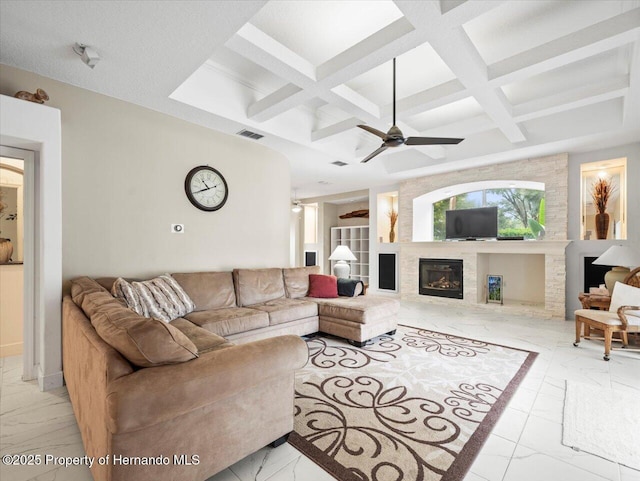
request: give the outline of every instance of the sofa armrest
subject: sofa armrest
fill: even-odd
[[[215,402],[231,397],[274,378],[290,375],[305,365],[308,359],[307,344],[297,336],[282,336],[221,349],[203,354],[200,358],[180,364],[146,368],[116,380],[109,385],[107,397],[108,427],[112,433],[129,432],[162,422]],[[292,402],[294,392],[282,396],[291,396]]]

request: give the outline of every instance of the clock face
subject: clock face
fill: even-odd
[[[220,209],[226,202],[228,195],[228,189],[226,181],[220,172],[213,168],[208,166],[198,166],[191,170],[187,175],[185,181],[185,191],[190,202],[196,207],[205,211],[214,211]]]

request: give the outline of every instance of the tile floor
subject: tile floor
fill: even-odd
[[[482,310],[466,310],[403,302],[400,317],[401,323],[540,352],[538,358],[490,436],[464,481],[640,481],[640,472],[589,454],[575,451],[561,444],[563,402],[566,380],[572,380],[620,390],[640,391],[640,352],[614,351],[610,362],[602,361],[603,345],[596,341],[583,341],[578,349],[573,347],[574,323],[492,313]],[[39,392],[35,382],[21,382],[21,357],[0,358],[0,454],[15,453],[48,453],[61,456],[80,456],[84,454],[80,437],[65,388],[43,393]],[[277,449],[264,448],[212,477],[207,481],[330,481],[334,479],[289,445],[285,444]],[[16,468],[0,465],[0,479],[15,481],[91,481],[89,469],[83,466],[63,468],[40,466]]]

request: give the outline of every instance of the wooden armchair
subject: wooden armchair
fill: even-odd
[[[624,349],[628,347],[628,332],[640,332],[640,318],[636,315],[627,315],[627,311],[640,311],[640,302],[634,297],[633,305],[623,305],[617,308],[614,312],[585,309],[575,310],[575,317],[576,339],[573,346],[578,346],[581,338],[604,340],[605,345],[604,360],[608,361],[610,358],[611,345],[613,340],[613,333],[619,332]],[[640,266],[629,273],[629,275],[624,279],[623,283],[633,287],[640,288]],[[591,328],[603,331],[604,337],[591,337]],[[612,296],[612,307],[615,308],[615,287],[614,289],[614,296]]]

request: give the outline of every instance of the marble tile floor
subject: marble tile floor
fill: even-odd
[[[577,452],[561,444],[563,406],[566,380],[578,381],[608,388],[640,391],[640,353],[615,350],[609,363],[602,360],[603,344],[597,341],[583,341],[578,349],[573,347],[574,323],[491,312],[403,302],[401,308],[400,323],[539,352],[539,356],[488,439],[466,477],[464,481],[640,481],[640,472],[587,453]],[[36,382],[21,382],[21,357],[0,358],[0,454],[15,453],[48,453],[61,456],[83,456],[84,452],[66,389],[62,388],[44,393],[38,391]],[[212,477],[207,481],[330,481],[334,479],[293,447],[286,444],[275,449],[264,448]],[[93,478],[85,466],[64,468],[51,466],[11,467],[0,465],[0,479],[16,481],[89,481]],[[612,422],[624,422],[613,415]]]

